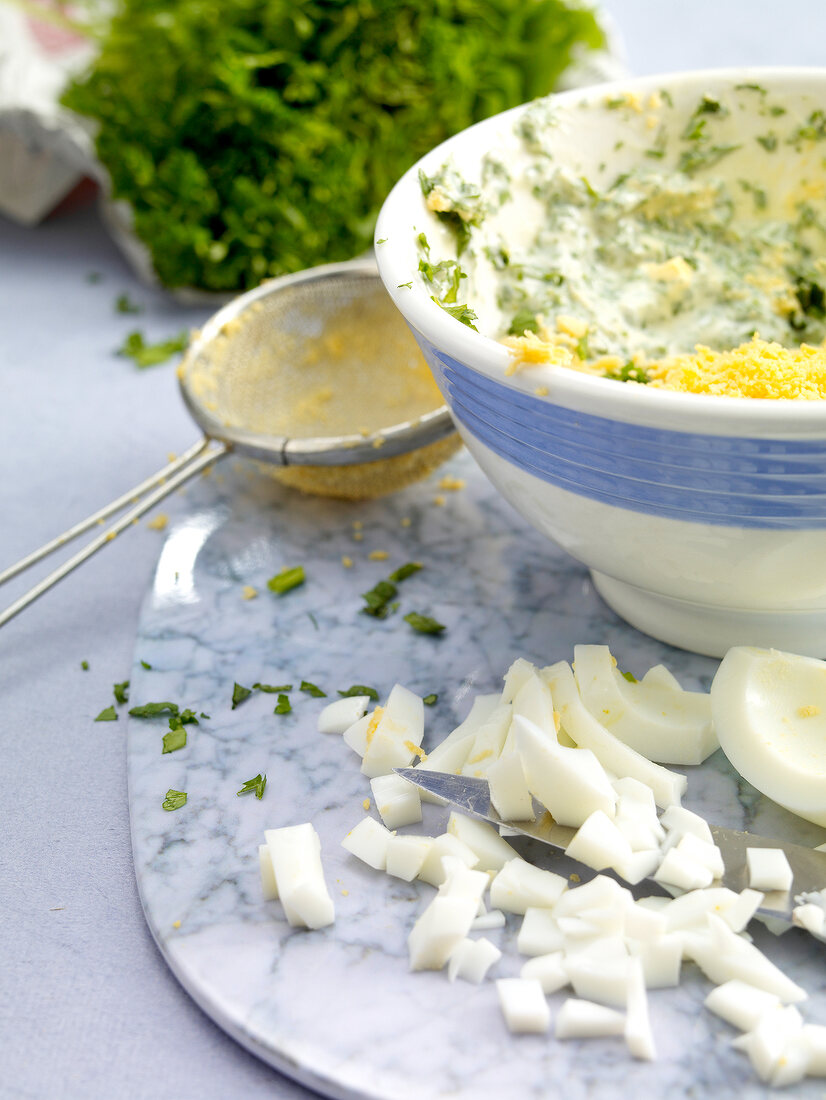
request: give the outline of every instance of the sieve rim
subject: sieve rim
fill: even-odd
[[[349,278],[355,275],[373,279],[378,287],[384,288],[375,260],[370,257],[323,265],[271,279],[234,298],[212,315],[193,339],[178,370],[178,381],[183,401],[190,414],[208,438],[224,443],[237,453],[279,466],[346,466],[377,462],[423,448],[454,433],[456,429],[448,407],[443,405],[420,416],[399,422],[366,434],[356,433],[329,436],[299,437],[251,432],[224,424],[201,404],[189,387],[188,367],[199,356],[206,353],[224,327],[261,299],[288,289],[329,279]]]

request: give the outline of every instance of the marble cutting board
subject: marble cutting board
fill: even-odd
[[[238,1041],[283,1072],[329,1097],[477,1100],[507,1096],[608,1099],[642,1090],[657,1097],[766,1095],[744,1056],[728,1048],[735,1031],[702,1008],[709,985],[693,967],[686,967],[681,988],[650,993],[658,1061],[635,1063],[620,1040],[557,1042],[550,1036],[510,1036],[502,1021],[493,984],[449,983],[445,973],[408,974],[405,936],[433,889],[389,878],[361,864],[340,847],[341,838],[363,815],[369,784],[341,739],[316,733],[316,717],[324,702],[297,691],[301,679],[318,684],[331,698],[354,683],[372,684],[384,700],[395,681],[440,699],[426,711],[425,748],[437,742],[465,716],[475,693],[497,690],[510,660],[522,655],[540,664],[572,658],[576,642],[608,643],[622,667],[640,675],[654,663],[665,662],[686,687],[708,687],[717,662],[670,649],[623,624],[596,596],[585,569],[527,527],[462,453],[429,480],[383,501],[355,505],[301,496],[233,461],[189,491],[185,517],[171,524],[141,616],[132,674],[131,705],[167,699],[211,716],[188,728],[187,747],[162,756],[163,719],[128,721],[129,798],[137,879],[149,926],[172,971],[201,1007]],[[334,926],[314,932],[289,929],[277,902],[262,902],[256,857],[265,829],[311,820],[321,836],[324,867],[337,912]],[[716,823],[810,844],[822,843],[825,834],[766,801],[734,774],[718,752],[700,768],[690,768],[687,803]],[[754,939],[811,994],[803,1013],[810,1022],[826,1023],[826,947],[796,929],[777,939],[758,927]],[[424,569],[399,586],[400,611],[382,622],[362,614],[360,594],[410,559],[423,562]],[[275,696],[258,692],[232,710],[233,683],[293,683],[291,715],[273,715]],[[487,934],[505,953],[489,977],[517,975],[521,961],[514,948],[519,918],[509,917],[507,928]],[[307,584],[279,598],[265,588],[269,576],[296,563],[305,565]],[[441,638],[415,634],[401,618],[410,609],[433,615],[448,627]],[[263,771],[269,778],[264,798],[235,796],[245,780]],[[428,805],[420,832],[442,832],[447,812]],[[172,813],[160,806],[169,787],[188,793],[187,805]],[[822,1097],[823,1084],[812,1080],[791,1090],[795,1096]],[[467,481],[460,491],[442,491],[437,483],[444,474]],[[242,598],[245,584],[258,590],[257,599]],[[386,551],[387,560],[370,560],[371,551]],[[565,997],[551,997],[552,1014]]]

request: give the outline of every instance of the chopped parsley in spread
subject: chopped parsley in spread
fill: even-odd
[[[617,381],[688,391],[756,397],[826,398],[826,180],[821,143],[826,142],[826,112],[746,83],[689,100],[661,92],[623,94],[576,104],[577,120],[586,112],[612,111],[616,160],[586,171],[571,150],[571,109],[540,99],[520,113],[513,131],[520,148],[504,162],[496,152],[487,153],[475,178],[464,178],[451,161],[419,178],[427,208],[455,240],[450,256],[444,230],[417,234],[418,276],[433,299],[454,316],[511,347],[510,373],[527,368],[565,366]]]

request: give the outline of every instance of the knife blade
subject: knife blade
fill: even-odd
[[[781,849],[786,855],[794,875],[791,890],[766,893],[757,914],[790,924],[796,896],[826,888],[826,852],[741,831],[710,825],[712,836],[722,855],[725,871],[718,883],[738,892],[749,886],[746,858],[746,849],[760,847]],[[505,822],[499,817],[491,803],[488,783],[485,779],[427,770],[423,768],[397,768],[394,772],[418,787],[439,798],[460,812],[541,842],[564,852],[575,834],[575,829],[559,825],[547,811],[540,813],[534,822]]]

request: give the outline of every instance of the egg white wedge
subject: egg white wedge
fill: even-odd
[[[713,717],[721,747],[731,763],[754,787],[794,814],[826,827],[826,661],[778,651],[743,646],[729,649],[714,678],[711,691]]]
[[[601,645],[577,645],[575,649],[574,672],[582,700],[589,712],[619,739],[649,759],[660,763],[699,764],[719,747],[712,723],[710,696],[706,693],[683,690],[664,668],[662,673],[631,682],[620,672],[608,647]]]

